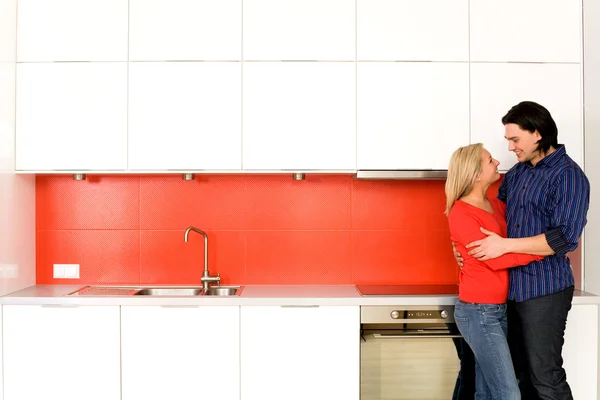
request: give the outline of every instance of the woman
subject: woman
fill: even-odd
[[[476,399],[502,399],[517,400],[521,398],[506,338],[507,328],[506,303],[508,292],[508,273],[507,268],[526,264],[544,258],[539,256],[509,253],[500,257],[484,261],[480,261],[468,255],[464,259],[463,266],[459,275],[459,298],[455,307],[455,320],[461,333],[473,351],[476,362]],[[487,199],[486,193],[489,187],[500,178],[497,168],[500,163],[479,143],[459,148],[454,152],[450,162],[445,190],[446,194],[446,214],[448,218],[451,237],[461,254],[468,254],[464,245],[487,236],[479,230],[482,227],[503,237],[507,236],[507,228],[505,216],[505,204],[496,198]]]

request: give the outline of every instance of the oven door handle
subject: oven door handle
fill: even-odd
[[[391,339],[408,338],[412,339],[413,338],[425,339],[434,338],[461,338],[463,335],[455,334],[451,334],[429,335],[424,334],[420,335],[418,334],[408,335],[390,335],[378,334],[374,333],[372,335],[374,339]]]

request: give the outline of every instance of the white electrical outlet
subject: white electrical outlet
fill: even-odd
[[[14,279],[18,277],[18,265],[16,264],[0,264],[0,278]]]
[[[56,279],[78,279],[80,276],[80,268],[79,264],[53,264],[53,277]]]

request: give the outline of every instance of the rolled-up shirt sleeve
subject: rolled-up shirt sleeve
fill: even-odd
[[[563,255],[577,248],[579,239],[587,222],[587,213],[589,205],[590,191],[589,182],[587,178],[582,172],[575,170],[566,170],[553,186],[553,194],[552,198],[554,211],[552,218],[552,228],[545,232],[546,240],[556,255]]]

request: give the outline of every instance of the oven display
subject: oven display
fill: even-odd
[[[406,318],[417,319],[424,319],[439,318],[439,312],[429,311],[409,311],[408,310]]]

